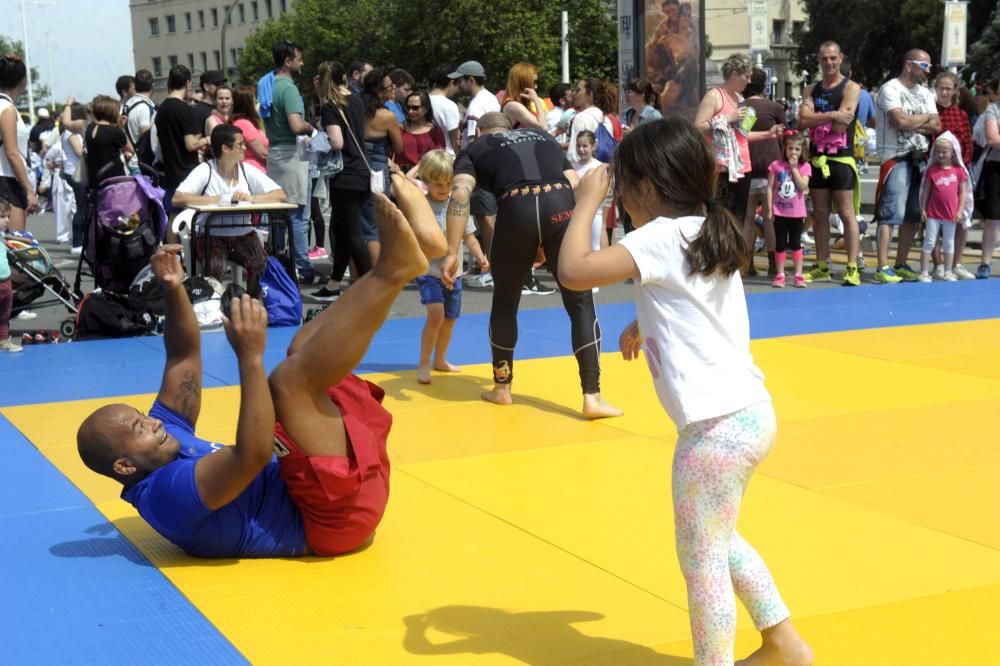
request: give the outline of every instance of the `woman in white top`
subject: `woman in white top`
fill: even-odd
[[[590,223],[610,184],[609,168],[594,169],[576,190],[576,206],[562,246],[559,267],[561,284],[576,291],[634,278],[637,319],[622,332],[620,346],[626,360],[635,359],[642,348],[660,401],[680,432],[673,460],[672,482],[677,554],[686,582],[696,665],[732,666],[736,623],[735,590],[764,638],[751,663],[811,664],[814,655],[789,622],[789,613],[763,560],[735,530],[741,501],[752,473],[770,450],[776,435],[776,420],[770,397],[749,350],[749,321],[739,270],[750,254],[736,219],[715,198],[716,160],[700,132],[682,117],[647,122],[633,129],[616,150],[614,169],[619,195],[636,228],[619,243],[595,252],[590,247]]]
[[[0,60],[0,197],[11,204],[10,230],[23,231],[26,225],[26,214],[38,212],[37,198],[28,176],[27,161],[29,132],[14,104],[26,88],[27,76],[25,64],[17,54],[9,54]]]
[[[570,138],[567,155],[570,162],[577,162],[580,158],[576,150],[576,140],[579,133],[585,129],[596,134],[598,126],[603,123],[608,131],[613,134],[613,128],[606,119],[603,109],[611,108],[607,88],[601,80],[593,78],[580,79],[577,85],[574,96],[574,103],[577,108],[577,112],[573,118],[570,129]]]
[[[242,162],[246,149],[244,137],[238,127],[224,123],[214,129],[210,141],[216,158],[194,168],[176,190],[171,203],[176,209],[193,205],[246,202],[255,203],[283,202],[287,197],[279,185],[258,169],[244,166]],[[266,269],[267,253],[254,229],[252,215],[245,213],[238,213],[214,218],[207,240],[202,230],[196,227],[196,250],[208,246],[208,275],[221,280],[227,261],[233,261],[247,270],[247,292],[254,298],[260,298],[260,279]]]

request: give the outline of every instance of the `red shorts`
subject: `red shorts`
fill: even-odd
[[[306,539],[314,554],[328,556],[349,552],[363,545],[372,534],[383,516],[388,498],[390,467],[386,449],[386,444],[392,421],[391,414],[380,404],[385,394],[381,388],[352,374],[328,390],[329,399],[340,409],[351,453],[347,456],[309,456],[302,452],[278,423],[275,428],[276,439],[288,451],[279,457],[280,474],[303,518]]]

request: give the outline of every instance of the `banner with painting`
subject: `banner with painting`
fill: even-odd
[[[642,29],[636,31],[636,37],[642,39],[637,70],[652,83],[660,98],[660,108],[662,112],[673,111],[693,119],[704,90],[704,64],[706,60],[703,51],[704,19],[704,0],[640,0],[634,4],[636,18],[641,21]]]

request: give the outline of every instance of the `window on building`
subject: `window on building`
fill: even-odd
[[[208,63],[207,52],[202,51],[200,54],[201,71],[203,72],[208,70]]]
[[[251,4],[251,16],[253,21],[255,22],[259,21],[259,8],[257,0],[253,0],[250,4]]]
[[[185,12],[184,16],[185,20],[185,28],[186,32],[192,31],[192,14],[189,12]]]
[[[213,8],[209,11],[211,12],[212,26],[214,28],[218,27],[219,23],[218,16],[218,8]]]
[[[286,0],[280,0],[280,9],[281,13],[285,13],[287,10],[287,4]]]
[[[229,51],[229,67],[233,67],[237,66],[238,62],[238,56],[237,52],[235,48],[231,48]]]
[[[221,59],[221,52],[218,50],[214,50],[213,53],[215,66],[214,68],[218,70],[222,68]]]
[[[178,56],[176,55],[172,55],[168,57],[169,64],[171,68],[175,67],[178,63]]]
[[[159,21],[158,17],[154,17],[149,19],[149,23],[150,33],[151,36],[157,36],[160,34],[159,27]]]
[[[198,10],[197,15],[198,13],[198,24],[199,30],[203,30],[205,27],[205,15],[204,10]]]
[[[792,23],[791,38],[793,42],[797,44],[800,42],[805,30],[805,21],[793,21]]]
[[[172,34],[176,32],[176,23],[174,15],[167,15],[166,18],[167,33]]]
[[[152,57],[152,69],[154,77],[162,77],[162,62],[160,57]]]
[[[187,65],[189,69],[193,71],[195,68],[195,59],[193,53],[187,53]]]
[[[773,20],[773,30],[771,39],[771,43],[775,45],[784,43],[785,21],[783,20]]]
[[[237,7],[238,12],[239,16],[239,23],[246,23],[245,7],[244,3],[240,3]]]
[[[272,0],[264,0],[265,4],[265,7],[267,18],[272,18],[273,16]]]

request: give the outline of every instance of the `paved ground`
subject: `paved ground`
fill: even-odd
[[[29,218],[29,229],[42,243],[56,266],[71,286],[76,275],[77,258],[71,256],[69,246],[55,243],[54,216],[50,213]],[[61,305],[34,309],[38,318],[28,321],[12,320],[12,329],[15,333],[27,330],[58,329],[60,322],[70,317],[70,313]],[[419,294],[415,286],[409,286],[397,301],[390,316],[395,318],[423,316],[425,310],[419,300]],[[467,288],[463,296],[463,312],[469,313],[488,312],[491,306],[492,290]],[[632,300],[632,287],[626,283],[601,288],[595,299],[600,303],[616,303]],[[561,306],[558,292],[551,295],[531,295],[522,297],[521,308],[526,310]],[[874,229],[870,229],[862,248],[868,258],[868,270],[862,275],[865,282],[870,281],[873,269]],[[744,279],[747,293],[771,290],[770,279],[763,275]],[[321,305],[310,298],[310,292],[319,289],[318,285],[302,287],[304,311]],[[863,189],[866,194],[865,201],[871,201],[874,193],[873,175],[869,174],[863,181]],[[554,287],[556,282],[546,270],[540,270],[537,277],[545,284]],[[974,247],[978,253],[980,233],[974,229],[970,234],[970,252]],[[323,260],[315,263],[321,273],[328,275],[330,270],[330,260]],[[838,283],[821,283],[809,286],[812,289],[841,288]],[[93,288],[93,282],[86,277],[81,285],[85,294]],[[763,255],[757,255],[757,265],[761,268],[767,265]]]

